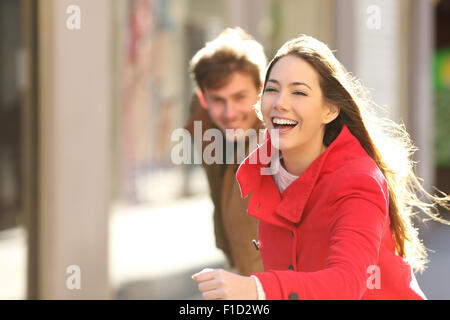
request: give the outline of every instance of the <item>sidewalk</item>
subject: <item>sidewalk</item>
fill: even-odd
[[[419,235],[428,251],[428,257],[430,261],[422,275],[418,274],[416,276],[418,282],[427,298],[431,300],[450,300],[450,249],[449,245],[450,241],[450,226],[440,223],[432,221],[427,222],[427,227],[422,224],[419,231]],[[450,221],[450,217],[448,214],[444,218]]]
[[[189,299],[196,290],[195,282],[189,277],[193,272],[200,271],[203,267],[212,266],[218,267],[223,265],[225,260],[221,251],[215,247],[215,242],[212,217],[213,207],[208,194],[177,200],[167,205],[145,206],[130,207],[116,204],[111,213],[110,224],[110,272],[111,284],[116,291],[118,299]]]
[[[0,232],[0,300],[10,299],[15,300],[26,299],[27,255],[27,237],[25,229],[20,227]]]

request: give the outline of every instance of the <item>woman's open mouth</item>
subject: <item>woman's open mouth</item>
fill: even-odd
[[[286,133],[291,130],[298,125],[298,121],[293,120],[284,118],[277,117],[273,117],[272,120],[272,124],[274,128],[274,129],[278,129],[280,134],[282,134]]]

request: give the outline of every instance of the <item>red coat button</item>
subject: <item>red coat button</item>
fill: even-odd
[[[293,292],[289,294],[289,300],[299,300],[299,297],[297,293]]]

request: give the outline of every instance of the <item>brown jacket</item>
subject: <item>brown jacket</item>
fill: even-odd
[[[231,266],[235,267],[240,275],[248,275],[251,273],[262,272],[263,268],[260,253],[256,249],[252,242],[253,239],[257,239],[257,220],[253,217],[247,214],[248,199],[241,199],[239,186],[236,181],[235,176],[239,164],[207,164],[201,161],[206,173],[210,188],[210,193],[214,208],[214,227],[216,242],[216,246],[223,251]],[[202,121],[202,137],[205,130],[215,127],[206,109],[201,108],[199,100],[195,93],[191,103],[191,117],[185,128],[189,131],[192,137],[194,136],[194,121]],[[202,140],[201,155],[205,147],[212,142]]]

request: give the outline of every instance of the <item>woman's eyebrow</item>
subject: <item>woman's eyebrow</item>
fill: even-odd
[[[307,87],[311,90],[312,90],[310,86],[303,82],[294,82],[290,84],[293,85],[303,85]]]
[[[270,79],[266,82],[272,82],[278,85],[280,84],[277,80],[273,79]]]
[[[307,84],[303,82],[293,82],[289,85],[293,86],[298,85],[303,85],[307,87],[311,90],[313,89]],[[278,81],[274,79],[270,79],[266,82],[272,82],[278,85],[280,85],[279,81]]]

